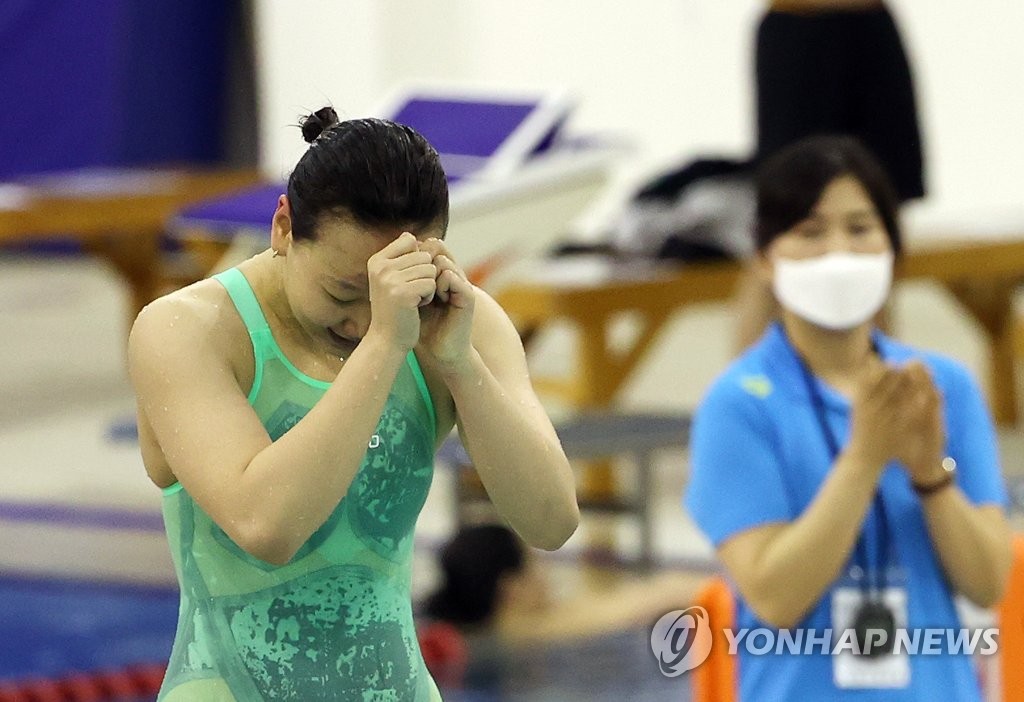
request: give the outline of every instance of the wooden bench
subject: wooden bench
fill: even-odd
[[[522,333],[531,335],[557,323],[570,323],[578,332],[573,354],[572,374],[558,379],[535,377],[537,389],[554,394],[581,410],[605,411],[613,405],[621,389],[640,366],[651,346],[670,318],[691,305],[732,300],[743,267],[735,262],[690,264],[681,266],[645,265],[612,266],[601,278],[569,280],[559,275],[556,262],[542,277],[509,283],[495,295]],[[957,299],[983,329],[989,354],[988,391],[994,416],[1000,424],[1015,424],[1018,416],[1015,328],[1013,295],[1024,278],[1024,230],[1019,239],[986,240],[941,238],[931,241],[911,241],[897,274],[900,280],[929,279],[941,285]],[[638,335],[626,349],[614,349],[609,342],[612,323],[623,313],[634,313],[642,321]]]
[[[172,216],[187,205],[249,185],[260,180],[258,172],[251,170],[179,168],[165,169],[140,169],[101,170],[56,174],[4,184],[8,194],[17,193],[0,206],[0,246],[31,244],[61,236],[81,244],[86,251],[109,263],[122,277],[130,289],[131,319],[146,304],[160,295],[168,283],[168,273],[161,256],[161,239]],[[174,277],[173,284],[192,282]],[[196,271],[196,277],[202,277],[206,271]]]

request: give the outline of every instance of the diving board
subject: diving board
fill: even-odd
[[[520,260],[542,254],[567,233],[570,226],[607,184],[613,162],[623,151],[623,146],[567,136],[564,128],[575,104],[568,95],[559,91],[531,92],[440,87],[422,87],[397,90],[377,111],[378,115],[410,126],[423,134],[438,150],[448,178],[451,206],[448,241],[456,258],[463,267],[483,266],[493,260]],[[268,246],[270,222],[279,196],[286,191],[285,183],[273,181],[183,208],[170,222],[170,234],[186,244],[207,268],[218,268],[217,260],[234,263]]]

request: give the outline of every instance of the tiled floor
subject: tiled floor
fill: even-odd
[[[126,296],[116,277],[99,264],[81,257],[46,258],[6,255],[0,259],[0,574],[69,576],[164,585],[173,583],[173,572],[159,521],[159,492],[146,479],[135,443],[119,431],[132,418],[133,402],[124,367],[124,343],[127,329]],[[729,360],[730,315],[722,305],[697,308],[677,318],[623,396],[623,409],[686,412],[695,405],[707,385]],[[976,330],[951,301],[929,285],[904,286],[896,296],[896,322],[904,340],[955,355],[977,372],[983,371],[983,350]],[[655,480],[656,552],[668,562],[707,563],[711,551],[683,513],[678,503],[685,478],[685,454],[681,451],[665,451],[658,456]],[[452,526],[451,472],[440,468],[418,528],[422,545],[414,579],[418,594],[430,588],[434,574],[430,546],[443,539]],[[568,561],[598,533],[611,532],[624,555],[636,554],[637,530],[630,524],[589,517],[565,549]],[[540,340],[534,365],[540,370],[563,367],[568,336],[556,333]],[[1016,431],[1001,432],[1004,465],[1008,475],[1024,474],[1024,435]],[[577,569],[562,566],[557,586],[569,590],[579,582]]]

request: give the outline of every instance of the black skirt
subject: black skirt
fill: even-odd
[[[756,42],[756,73],[758,156],[763,157],[792,142],[813,134],[846,134],[859,138],[879,159],[891,177],[902,201],[924,196],[922,147],[911,72],[897,26],[888,10],[881,8],[869,10],[829,11],[802,14],[768,11],[758,27]]]

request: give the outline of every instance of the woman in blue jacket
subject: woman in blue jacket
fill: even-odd
[[[781,305],[781,318],[715,382],[695,416],[687,509],[714,545],[738,593],[737,629],[764,629],[762,636],[737,644],[740,698],[744,700],[912,700],[979,701],[979,686],[964,642],[954,637],[962,626],[953,600],[958,594],[983,607],[999,601],[1009,574],[1011,551],[994,429],[979,389],[965,368],[948,358],[906,346],[880,333],[872,322],[888,296],[901,245],[893,191],[880,166],[854,139],[812,136],[781,151],[763,164],[759,177],[756,234],[760,271]]]

